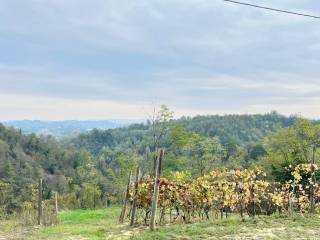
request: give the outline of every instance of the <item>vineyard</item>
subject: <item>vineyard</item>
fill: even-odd
[[[269,215],[276,212],[282,213],[291,211],[304,213],[309,212],[313,212],[318,209],[320,193],[318,184],[316,182],[316,174],[319,167],[315,164],[301,164],[292,169],[287,169],[291,174],[291,179],[284,183],[273,182],[269,181],[265,173],[259,170],[236,170],[214,171],[195,180],[182,181],[169,181],[163,178],[159,178],[159,194],[157,203],[158,207],[157,213],[156,224],[161,225],[172,223],[188,223],[200,221],[208,219],[215,219],[227,217],[231,214],[239,214],[243,219],[257,215]],[[135,202],[137,211],[133,219],[135,225],[148,225],[150,221],[155,180],[149,177],[145,177],[140,179],[137,185],[130,184],[128,203],[129,209],[127,217],[132,216],[132,209]]]

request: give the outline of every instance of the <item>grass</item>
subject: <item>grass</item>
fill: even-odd
[[[299,214],[288,216],[282,216],[278,215],[270,216],[261,216],[254,219],[248,219],[243,223],[240,218],[236,216],[231,217],[228,219],[211,221],[184,225],[174,225],[158,228],[158,230],[154,232],[146,231],[133,239],[146,240],[155,239],[159,240],[166,239],[179,239],[183,240],[196,239],[280,239],[320,239],[320,215],[308,215],[304,216]]]
[[[9,239],[25,239],[29,240],[42,239],[57,239],[61,240],[68,239],[75,239],[79,240],[88,239],[123,239],[144,240],[181,239],[179,240],[200,239],[320,239],[320,215],[303,215],[299,214],[285,215],[261,216],[254,219],[246,219],[243,223],[237,215],[231,216],[229,219],[208,221],[199,223],[165,226],[159,227],[156,231],[151,232],[146,228],[129,228],[128,224],[118,225],[118,218],[120,211],[120,206],[114,206],[105,209],[93,210],[77,210],[62,212],[59,217],[61,223],[57,226],[43,227],[25,227],[19,226],[15,221],[0,221],[0,240]]]
[[[115,235],[116,233],[120,233],[122,226],[118,224],[118,220],[120,208],[119,206],[113,206],[106,209],[92,210],[77,210],[62,212],[59,217],[60,223],[56,226],[46,227],[41,229],[37,234],[30,237],[29,239],[94,239],[92,240],[108,239]]]

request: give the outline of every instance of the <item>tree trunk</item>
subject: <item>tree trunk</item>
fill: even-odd
[[[158,152],[156,149],[153,155],[153,169],[152,172],[153,170],[152,175],[154,178],[156,176],[157,160],[158,159],[157,152]]]
[[[127,202],[129,197],[129,193],[131,181],[131,171],[130,171],[128,176],[128,180],[125,194],[125,198],[124,200],[122,209],[119,220],[119,223],[123,223],[124,221],[125,216],[126,214]]]
[[[40,177],[39,181],[38,192],[38,225],[41,225],[42,215],[42,180]]]
[[[139,183],[139,177],[140,169],[141,168],[137,167],[135,183],[135,188],[133,204],[132,209],[131,215],[131,219],[130,226],[133,226],[134,224],[136,212],[137,198]]]
[[[160,168],[164,152],[163,149],[161,149],[157,159],[156,170],[157,168],[154,184],[154,188],[152,200],[152,204],[150,222],[150,229],[152,232],[155,228],[155,223],[157,207],[157,203],[159,191],[159,182],[161,171],[160,173]]]
[[[57,215],[58,213],[58,192],[55,192],[55,211]]]
[[[314,186],[316,182],[315,173],[315,167],[314,167],[316,155],[316,148],[314,145],[313,150],[311,170],[311,173],[312,177],[311,175],[312,182],[311,180],[310,195],[310,212],[313,213],[314,213],[315,208],[314,204],[315,206],[314,199]]]
[[[313,164],[315,164],[316,158],[316,148],[314,145],[313,150],[312,163]]]
[[[254,185],[252,185],[252,192],[253,206],[253,217],[255,217],[256,213],[256,206],[254,198],[255,198]]]

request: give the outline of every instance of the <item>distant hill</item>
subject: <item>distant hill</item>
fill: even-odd
[[[187,117],[183,117],[177,120],[177,122],[185,126],[187,130],[193,131],[205,136],[211,137],[218,136],[221,140],[223,144],[227,143],[231,141],[237,144],[242,145],[250,143],[255,143],[261,140],[268,132],[276,130],[283,127],[288,127],[294,124],[300,117],[293,115],[289,117],[279,114],[275,111],[267,114],[246,114],[238,115],[240,114],[218,115],[205,116]]]
[[[287,117],[274,112],[273,113],[246,115],[216,115],[206,116],[184,117],[172,121],[184,125],[187,130],[196,132],[202,135],[210,137],[219,136],[223,144],[232,141],[238,144],[254,143],[262,138],[270,131],[274,131],[279,128],[291,126],[297,120],[296,116]],[[147,131],[148,125],[135,124],[127,128],[130,125],[134,123],[142,123],[143,120],[76,120],[54,121],[30,120],[19,120],[17,121],[12,121],[2,122],[6,126],[21,129],[23,133],[27,134],[34,133],[38,135],[51,135],[58,138],[69,137],[75,137],[82,133],[88,133],[87,137],[97,134],[97,132],[91,132],[92,129],[102,130],[100,131],[121,128],[112,133],[122,132],[121,136],[125,137],[132,134],[131,131],[135,132],[142,127],[143,132]]]
[[[136,122],[139,122],[139,120],[133,121],[135,120],[90,120],[86,121],[82,120],[80,121],[76,120],[56,121],[29,120],[18,120],[14,121],[7,121],[2,123],[6,126],[21,129],[23,133],[27,134],[34,133],[38,135],[50,135],[54,136],[58,138],[62,138],[68,136],[74,136],[80,133],[86,132],[94,129],[98,129],[103,130],[112,129],[120,127],[124,127]]]
[[[170,123],[182,125],[189,132],[194,132],[207,137],[219,137],[221,143],[225,146],[231,143],[240,146],[254,145],[260,142],[268,133],[276,131],[280,128],[292,126],[300,117],[294,116],[287,117],[274,112],[264,114],[238,115],[237,114],[229,115],[215,115],[188,117],[184,117],[170,121],[172,122]],[[138,147],[140,152],[144,152],[150,141],[148,133],[151,127],[150,123],[133,124],[127,127],[105,130],[96,130],[83,133],[72,139],[72,140],[76,147],[80,148],[84,148],[94,155],[98,155],[102,149],[109,148],[122,147],[123,149],[127,149],[131,148],[133,142]]]

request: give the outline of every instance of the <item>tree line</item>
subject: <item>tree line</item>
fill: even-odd
[[[274,179],[284,181],[290,180],[290,171],[287,172],[286,167],[317,160],[318,150],[317,135],[319,131],[317,123],[295,117],[285,117],[274,112],[262,115],[199,116],[192,118],[183,117],[177,120],[173,119],[173,112],[164,105],[150,114],[148,122],[141,124],[133,124],[128,127],[106,130],[93,130],[87,133],[83,133],[75,137],[58,140],[50,136],[37,136],[33,134],[25,135],[19,130],[0,125],[0,206],[2,215],[8,214],[21,210],[24,203],[32,201],[39,177],[43,179],[43,193],[44,199],[51,199],[56,191],[58,192],[62,208],[98,208],[115,202],[119,202],[123,199],[129,171],[134,171],[139,165],[142,176],[154,175],[156,154],[159,148],[165,148],[166,152],[162,167],[162,176],[170,180],[179,177],[195,178],[208,174],[211,170],[232,168],[239,169],[261,167]]]

